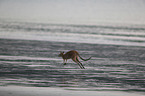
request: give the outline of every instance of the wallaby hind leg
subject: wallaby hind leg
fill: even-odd
[[[76,58],[77,62],[81,65],[82,69],[86,69],[85,68],[82,64],[78,59],[76,56]]]
[[[80,62],[77,62],[76,58],[72,58],[73,61],[77,63],[80,67],[82,69],[84,68],[78,63]]]

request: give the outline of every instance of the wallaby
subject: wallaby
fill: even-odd
[[[87,61],[91,59],[91,57],[87,59],[83,59],[79,54],[77,51],[73,50],[69,51],[68,52],[64,54],[64,52],[60,52],[60,54],[58,56],[63,58],[64,64],[65,65],[66,65],[67,59],[71,59],[79,65],[81,69],[85,69],[81,62],[79,60],[78,55],[83,61]],[[66,62],[65,63],[65,61],[66,61]]]

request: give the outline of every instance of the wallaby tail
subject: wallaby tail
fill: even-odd
[[[84,61],[87,61],[91,59],[91,57],[87,59],[83,59],[80,55],[78,55],[80,58],[81,59]]]

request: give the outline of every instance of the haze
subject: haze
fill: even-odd
[[[11,20],[28,21],[37,22],[56,23],[72,23],[79,24],[77,23],[84,24],[92,24],[107,23],[134,24],[145,24],[145,0],[0,0],[0,19],[5,20]]]

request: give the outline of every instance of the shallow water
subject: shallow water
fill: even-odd
[[[144,25],[101,25],[72,25],[54,24],[36,23],[18,22],[7,22],[1,21],[0,24],[0,38],[15,39],[30,40],[49,41],[62,42],[85,43],[97,44],[118,45],[137,46],[145,46],[145,29]]]
[[[0,86],[9,85],[23,85],[27,86],[48,87],[59,87],[67,89],[80,90],[110,90],[133,91],[145,91],[145,35],[145,28],[142,26],[101,26],[73,25],[49,24],[13,22],[1,22],[0,25]],[[77,50],[83,58],[87,58],[92,56],[92,59],[86,62],[81,60],[86,69],[80,69],[79,66],[70,60],[69,59],[67,65],[63,65],[62,58],[58,57],[59,52],[64,51],[66,52],[70,50]]]

